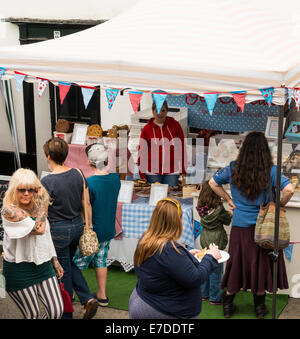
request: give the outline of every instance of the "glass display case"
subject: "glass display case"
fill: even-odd
[[[205,180],[209,180],[213,176],[216,171],[229,165],[230,162],[235,160],[238,154],[239,148],[240,148],[245,137],[245,135],[224,135],[220,134],[210,138],[209,145],[207,152],[207,163]],[[282,145],[282,173],[288,177],[295,188],[295,193],[291,200],[295,202],[300,202],[300,144],[284,139]],[[268,139],[268,143],[270,148],[274,164],[277,164],[277,139]],[[225,189],[229,190],[229,185],[226,185]]]

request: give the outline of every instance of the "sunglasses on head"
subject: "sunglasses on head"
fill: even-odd
[[[17,191],[23,194],[27,191],[29,193],[37,193],[38,191],[37,189],[33,188],[28,189],[26,188],[20,188],[16,189],[19,190]]]

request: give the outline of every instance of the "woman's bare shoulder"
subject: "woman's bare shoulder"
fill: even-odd
[[[7,205],[2,208],[2,216],[7,220],[11,222],[19,222],[29,217],[30,215],[25,211],[19,207],[11,204],[12,205]]]

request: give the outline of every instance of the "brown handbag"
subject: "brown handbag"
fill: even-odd
[[[86,182],[83,174],[81,170],[77,169],[81,175],[83,179],[83,184],[84,206],[84,217],[83,219],[85,224],[83,233],[80,238],[79,243],[79,255],[86,256],[90,256],[99,252],[99,243],[98,238],[96,233],[93,229],[92,225],[88,225],[87,210],[87,205],[88,207],[87,201]]]
[[[275,243],[274,237],[275,227],[275,217],[276,205],[273,199],[271,184],[269,184],[270,198],[270,202],[265,205],[266,195],[264,191],[264,199],[263,203],[260,208],[255,228],[254,242],[261,247],[270,250],[274,249]],[[278,249],[282,249],[289,246],[290,236],[290,231],[285,209],[281,207],[280,210],[279,222],[278,245]]]

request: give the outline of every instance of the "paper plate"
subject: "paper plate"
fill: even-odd
[[[222,250],[220,250],[221,257],[218,261],[218,263],[222,263],[227,261],[228,260],[230,256],[229,253]],[[202,259],[200,259],[195,256],[196,260],[197,259],[200,263]]]

